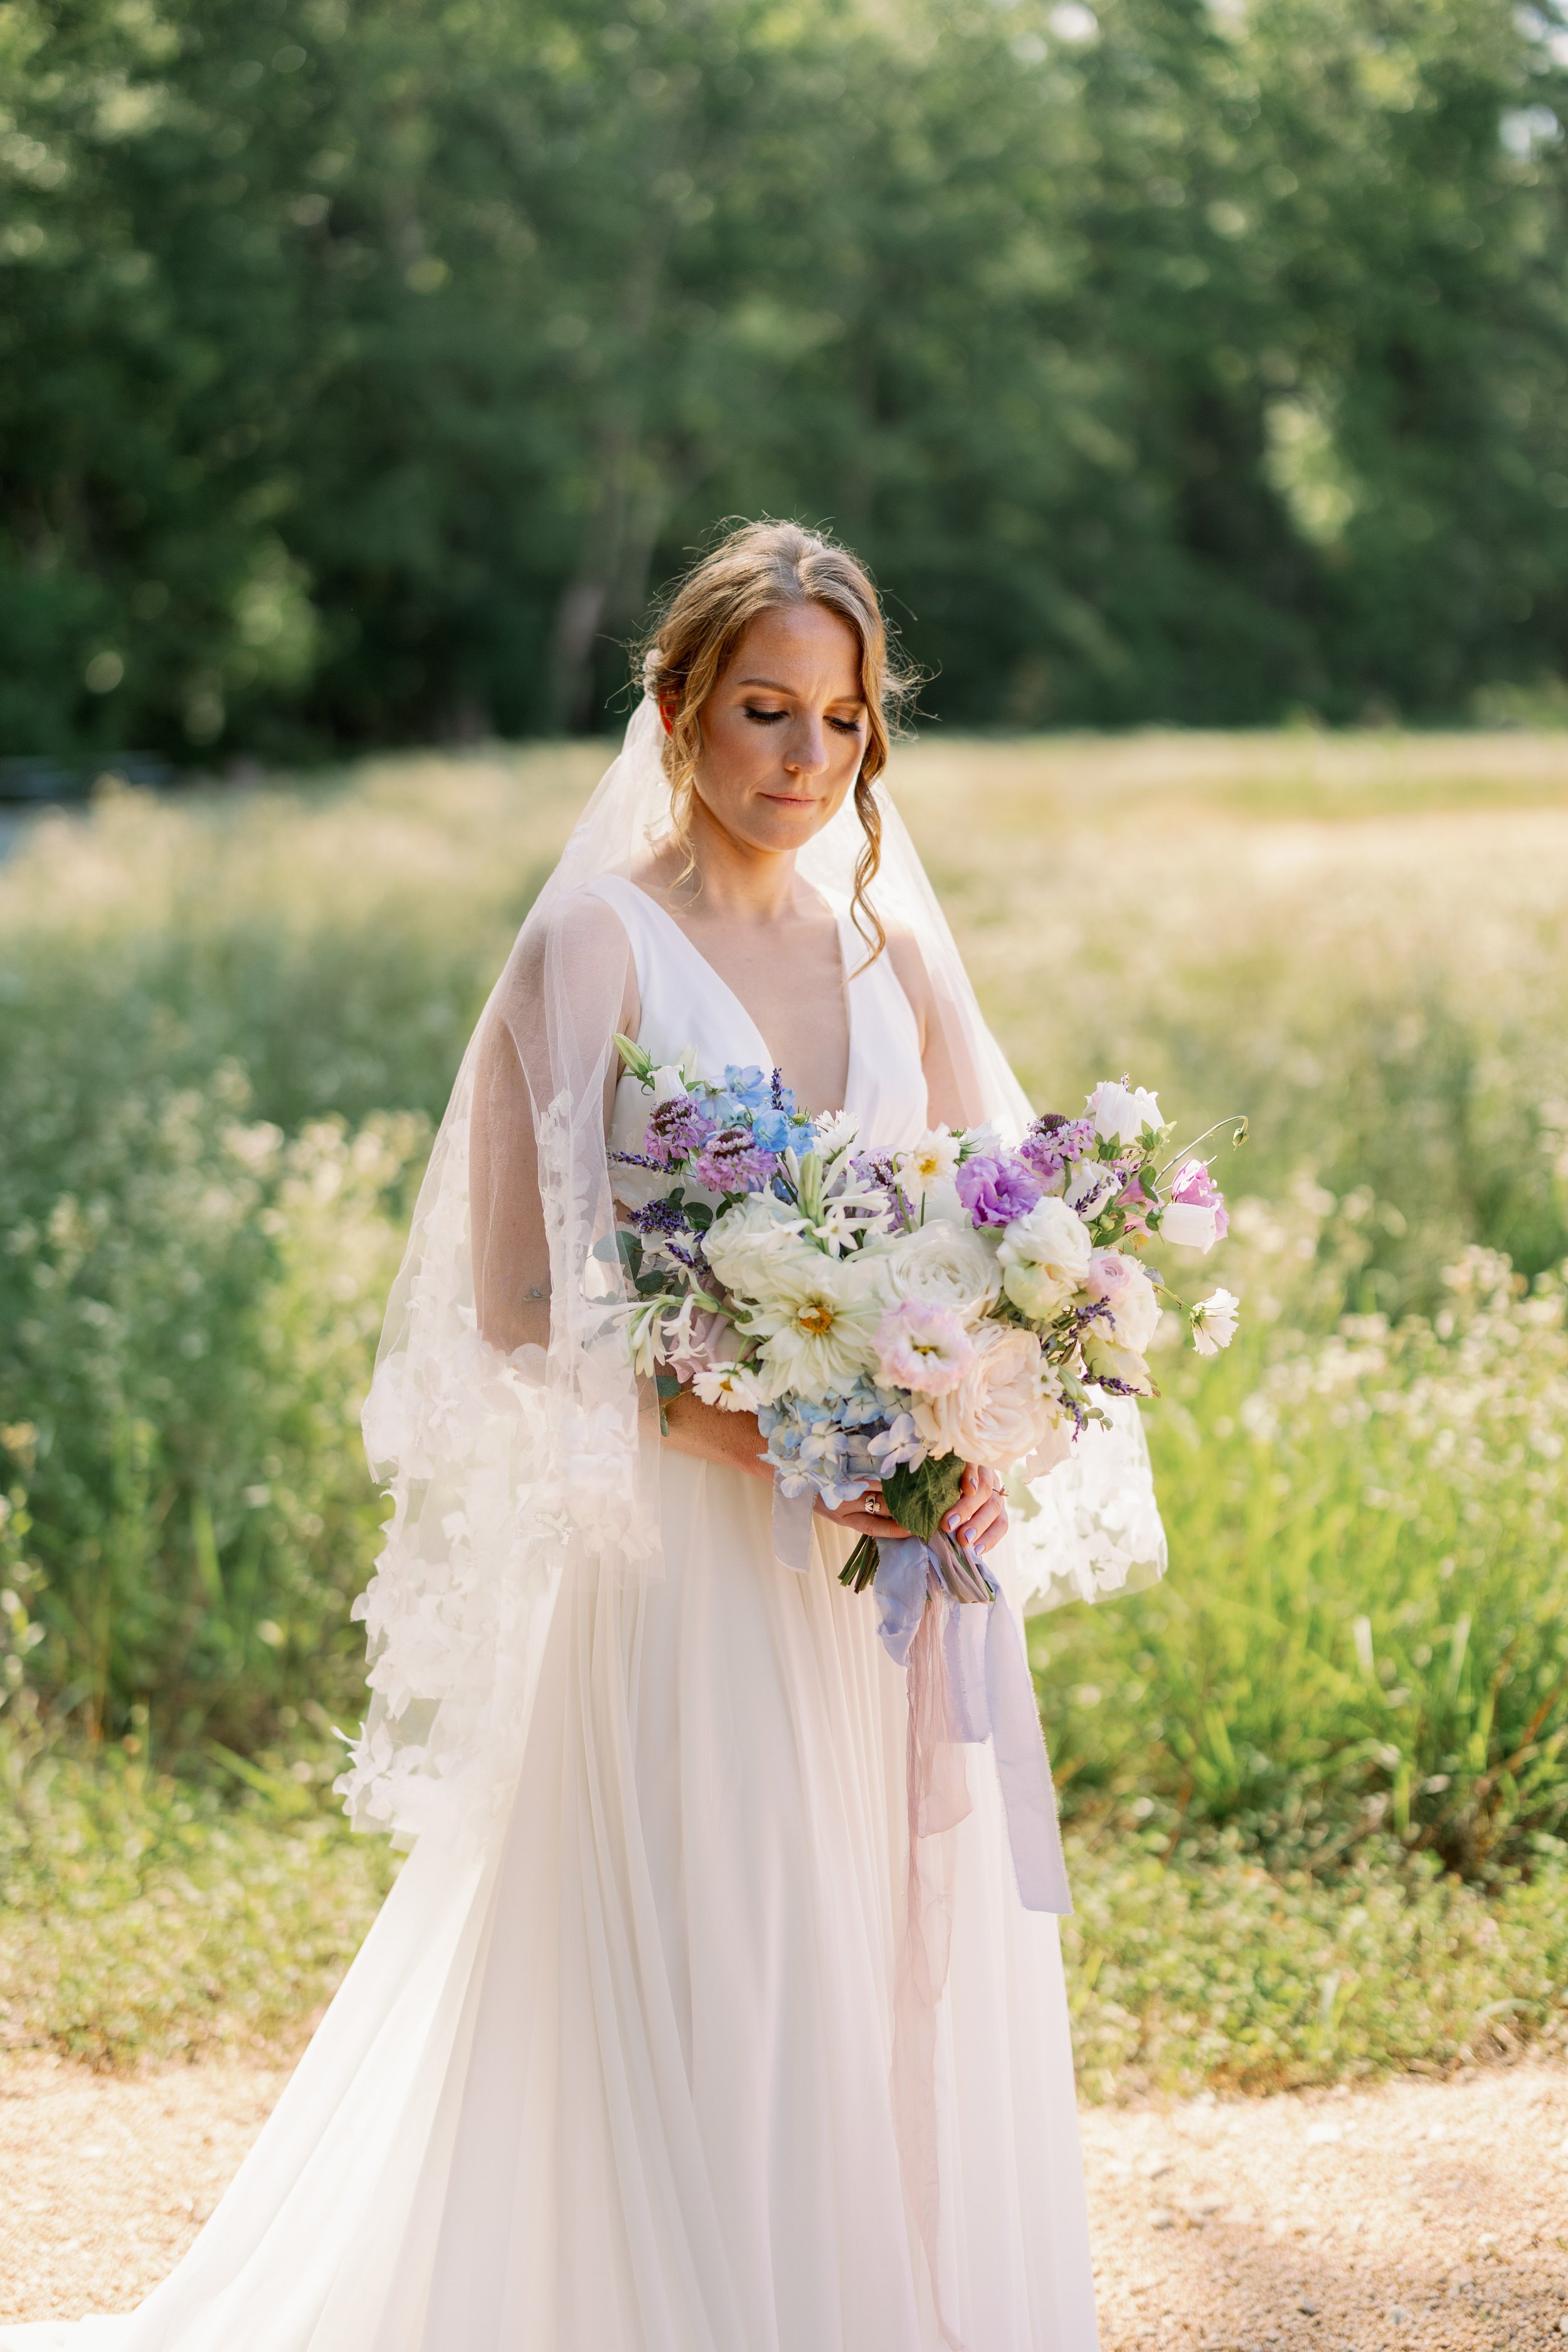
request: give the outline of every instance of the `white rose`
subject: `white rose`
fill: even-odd
[[[1215,1244],[1217,1238],[1217,1213],[1215,1207],[1183,1202],[1170,1202],[1163,1210],[1159,1225],[1160,1238],[1176,1246],[1192,1249],[1206,1254]]]
[[[994,1246],[968,1223],[930,1218],[909,1234],[896,1236],[876,1253],[890,1296],[953,1309],[972,1322],[995,1304],[1000,1289],[1000,1277]]]
[[[1091,1239],[1080,1217],[1062,1199],[1047,1196],[1005,1228],[998,1252],[1004,1289],[1023,1313],[1039,1321],[1057,1315],[1080,1284],[1091,1259]]]
[[[989,1320],[972,1334],[977,1360],[974,1368],[957,1389],[940,1396],[918,1399],[911,1409],[918,1432],[934,1454],[955,1454],[1004,1475],[1014,1465],[1049,1445],[1059,1419],[1059,1409],[1047,1389],[1041,1349],[1033,1334]]]
[[[769,1296],[781,1267],[809,1268],[822,1254],[802,1238],[804,1221],[795,1210],[769,1191],[749,1194],[714,1221],[704,1239],[705,1255],[721,1284],[739,1296],[747,1298]]]
[[[1163,1124],[1155,1094],[1146,1090],[1131,1088],[1121,1082],[1101,1081],[1085,1106],[1100,1137],[1123,1143],[1137,1142],[1144,1125],[1159,1130]]]

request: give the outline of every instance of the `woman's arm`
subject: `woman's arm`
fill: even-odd
[[[541,1198],[534,1101],[549,1102],[575,1072],[604,1064],[603,1119],[608,1134],[619,1067],[611,1033],[635,1035],[641,1011],[630,941],[618,918],[604,901],[585,895],[518,945],[486,1013],[477,1052],[469,1142],[469,1196],[473,1280],[479,1329],[485,1339],[508,1354],[523,1344],[549,1345],[551,1255]]]
[[[928,1097],[927,1118],[931,1126],[971,1127],[983,1123],[985,1115],[981,1090],[955,1017],[940,1002],[917,940],[911,932],[899,928],[889,932],[886,951],[916,1017]]]

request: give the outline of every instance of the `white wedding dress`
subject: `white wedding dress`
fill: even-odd
[[[896,1962],[907,1858],[904,1677],[878,1643],[874,1606],[837,1583],[847,1540],[822,1525],[805,1574],[775,1559],[766,1484],[664,1450],[662,1577],[568,1584],[550,1619],[517,1793],[505,1833],[481,1859],[422,1838],[255,2150],[180,2269],[131,2317],[0,2335],[4,2346],[114,2347],[114,2352],[1089,2352],[1098,2337],[1057,1919],[1020,1906],[990,1749],[963,1750],[972,1809],[954,1832],[951,1962],[937,2019],[935,2091],[941,2191],[937,2288],[912,2212],[889,2087]],[[641,1003],[639,1044],[659,1063],[692,1046],[704,1071],[773,1059],[752,1018],[663,908],[622,877],[590,883],[630,933]],[[928,1123],[915,1021],[887,956],[870,964],[843,918],[851,1038],[847,1106],[879,1145],[913,1140]]]

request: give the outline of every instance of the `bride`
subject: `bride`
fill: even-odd
[[[355,1820],[413,1848],[396,1885],[250,2157],[178,2270],[132,2315],[0,2334],[0,2345],[178,2352],[1086,2352],[1098,2339],[1057,1919],[1019,1901],[995,1769],[983,1748],[957,1749],[959,1787],[911,1939],[906,1681],[879,1644],[875,1608],[836,1580],[858,1532],[889,1529],[864,1504],[800,1521],[773,1501],[754,1417],[676,1396],[663,1419],[605,1332],[619,1292],[613,1191],[639,1089],[617,1075],[617,1031],[661,1063],[775,1067],[805,1105],[847,1107],[878,1147],[908,1146],[936,1122],[1022,1127],[1028,1108],[984,1025],[917,857],[879,783],[897,691],[874,588],[854,558],[800,528],[765,523],[737,530],[679,587],[647,654],[643,703],[519,940],[469,1049],[425,1182],[365,1414],[366,1442],[395,1508],[368,1593],[372,1708],[341,1785]],[[1109,1591],[1159,1572],[1163,1550],[1132,1407],[1027,1493],[1019,1528],[987,1474],[969,1474],[950,1525],[994,1570],[1011,1605]]]

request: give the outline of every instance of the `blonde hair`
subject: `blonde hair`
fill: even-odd
[[[875,961],[886,945],[886,932],[867,896],[880,859],[880,814],[873,786],[888,762],[890,733],[919,681],[894,662],[877,592],[867,569],[849,551],[792,522],[758,521],[734,528],[677,584],[643,652],[642,685],[673,713],[661,756],[670,782],[672,829],[691,869],[690,814],[701,747],[700,713],[751,622],[771,609],[816,604],[842,617],[855,633],[859,646],[861,690],[867,711],[868,739],[853,793],[864,839],[854,874],[853,918]]]

